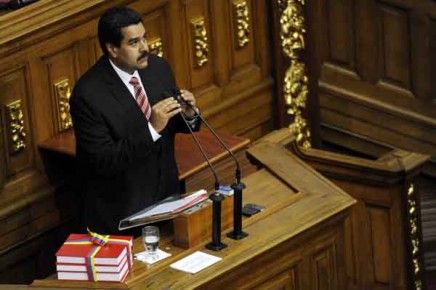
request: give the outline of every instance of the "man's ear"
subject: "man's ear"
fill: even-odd
[[[118,54],[118,47],[117,47],[114,45],[110,43],[106,43],[106,47],[109,53],[109,54],[112,58],[116,58]]]

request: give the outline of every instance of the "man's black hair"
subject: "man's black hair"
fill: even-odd
[[[137,24],[142,22],[142,17],[139,13],[132,9],[127,7],[114,7],[106,11],[101,17],[98,24],[98,35],[100,46],[105,55],[108,55],[108,51],[106,47],[106,43],[111,43],[117,47],[121,47],[120,46],[123,36],[121,32],[121,28]]]

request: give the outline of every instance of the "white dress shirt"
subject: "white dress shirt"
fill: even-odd
[[[134,90],[134,86],[130,84],[130,81],[132,77],[136,77],[138,80],[144,91],[145,92],[146,92],[141,80],[141,79],[137,70],[132,74],[130,74],[124,71],[119,68],[110,60],[110,64],[111,64],[115,71],[127,88],[136,102],[136,100]],[[161,136],[153,127],[150,122],[148,122],[148,126],[152,137],[154,141],[158,140]]]

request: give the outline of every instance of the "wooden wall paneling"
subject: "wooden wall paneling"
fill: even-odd
[[[421,9],[419,11],[415,10],[410,11],[410,36],[411,40],[409,45],[411,46],[411,81],[413,86],[413,90],[417,98],[421,99],[422,101],[431,102],[432,98],[431,96],[436,96],[436,91],[432,92],[432,82],[435,78],[431,76],[432,70],[432,59],[434,59],[434,53],[431,53],[432,51],[430,42],[432,41],[435,27],[431,28],[431,19],[427,13],[428,11]],[[421,57],[425,55],[430,57]]]
[[[226,1],[210,1],[213,18],[211,20],[212,25],[211,29],[212,29],[211,33],[213,36],[213,48],[215,60],[214,63],[214,69],[215,81],[218,87],[223,88],[230,83],[230,70],[229,70],[231,59],[229,56],[232,50],[231,43],[231,37],[232,33],[230,25],[231,18],[232,16],[228,14],[229,10],[228,6],[230,2]],[[219,97],[221,99],[221,91]]]
[[[342,126],[339,124],[347,124],[346,128],[357,134],[370,137],[390,143],[402,148],[410,148],[431,154],[434,152],[436,135],[434,135],[436,128],[436,121],[426,119],[420,120],[409,120],[401,117],[401,115],[393,114],[387,114],[383,107],[376,107],[357,102],[349,102],[347,96],[340,92],[335,91],[329,87],[323,85],[325,93],[320,93],[320,99],[322,99],[321,112],[321,119],[327,124],[334,124],[337,126]],[[429,120],[428,124],[423,123]]]
[[[262,78],[267,78],[271,79],[273,74],[273,47],[272,34],[273,26],[272,22],[273,17],[269,1],[263,0],[258,0],[254,1],[251,1],[252,13],[253,32],[252,32],[255,57],[255,62],[261,70],[261,74]]]
[[[31,118],[31,112],[28,108],[28,75],[26,66],[22,66],[6,72],[0,76],[0,85],[1,97],[0,101],[3,120],[3,137],[5,145],[6,161],[5,165],[7,172],[7,176],[11,177],[33,166],[33,155],[32,130],[28,123]]]
[[[169,35],[168,40],[168,49],[165,49],[165,54],[164,58],[170,61],[176,80],[178,86],[182,89],[190,89],[190,79],[189,74],[186,73],[187,69],[190,65],[188,45],[186,42],[187,34],[186,20],[185,5],[182,1],[167,1],[168,3],[165,12],[165,20]],[[195,97],[198,97],[197,93]]]
[[[376,283],[387,284],[392,277],[391,269],[386,261],[390,260],[392,256],[390,245],[391,230],[389,224],[389,210],[385,208],[374,206],[369,206],[367,207],[370,222],[372,246],[373,251],[374,267],[374,276]]]
[[[234,134],[241,135],[249,130],[267,122],[271,119],[271,82],[267,82],[265,83],[261,83],[248,89],[242,94],[234,96],[234,99],[223,102],[220,106],[216,106],[213,111],[206,112],[205,115],[216,128]],[[226,114],[218,113],[225,111]]]
[[[311,258],[313,262],[312,263],[314,280],[314,285],[313,289],[338,289],[337,281],[334,269],[336,269],[335,262],[335,248],[331,246],[327,248],[315,253]]]
[[[429,67],[427,71],[429,72],[428,75],[429,78],[428,81],[431,85],[429,99],[433,104],[436,102],[436,84],[434,81],[436,78],[436,57],[435,53],[429,53],[436,51],[436,15],[433,15],[433,17],[426,17],[426,19],[429,23],[425,27],[429,33],[429,41],[424,41],[428,46],[426,50],[428,58],[424,58],[425,62]]]
[[[436,155],[435,131],[436,127],[434,93],[432,78],[434,51],[432,24],[436,18],[436,3],[432,1],[399,1],[395,0],[377,1],[357,0],[353,2],[334,0],[326,4],[319,1],[309,7],[308,13],[313,25],[313,31],[309,31],[311,43],[321,47],[314,51],[316,61],[308,63],[313,67],[309,70],[314,77],[319,76],[318,98],[322,126],[333,126],[387,143],[397,145],[408,150],[415,150],[432,155]],[[326,20],[330,20],[328,27],[322,25]],[[356,64],[349,64],[348,58]]]
[[[330,1],[325,4],[327,7],[327,18],[328,20],[326,29],[329,33],[328,42],[328,48],[327,52],[329,55],[328,60],[331,62],[351,71],[355,71],[354,42],[353,36],[355,27],[354,22],[354,16],[353,1],[342,0],[338,1]],[[341,22],[341,26],[337,24]]]
[[[0,109],[0,164],[2,164],[6,165],[6,152],[5,148],[4,125],[4,120],[3,113]],[[6,180],[7,174],[6,166],[1,166],[0,169],[0,189],[2,189],[4,185]]]
[[[377,39],[378,35],[376,30],[377,22],[373,20],[376,12],[373,2],[369,1],[355,1],[355,12],[356,10],[355,18],[356,28],[354,37],[356,42],[357,72],[360,78],[373,84],[378,80],[377,76],[378,62],[378,52]]]
[[[147,32],[147,36],[149,47],[150,52],[157,54],[164,57],[169,61],[172,61],[167,57],[172,55],[169,51],[173,48],[169,45],[168,36],[171,28],[166,24],[165,11],[166,6],[163,6],[143,16],[143,21]]]
[[[279,274],[272,279],[266,282],[256,286],[256,289],[275,289],[280,290],[278,289],[289,290],[295,290],[300,289],[297,282],[298,276],[297,272],[298,270],[298,266],[295,266],[290,269]]]
[[[190,78],[190,87],[194,90],[204,87],[209,87],[214,84],[213,75],[214,57],[212,44],[211,26],[210,3],[206,0],[195,0],[185,3],[184,7],[185,11],[185,18],[184,16],[187,36],[188,57],[190,60],[190,69],[188,70]]]
[[[54,119],[52,120],[55,124],[55,134],[59,133],[67,129],[72,127],[71,117],[69,114],[69,108],[68,101],[72,91],[75,81],[78,77],[79,71],[79,63],[77,63],[77,56],[78,52],[75,44],[64,49],[57,51],[51,55],[42,57],[42,61],[46,67],[49,89],[46,91],[50,92],[51,106],[51,111],[52,109]],[[61,114],[67,110],[68,110],[68,119],[64,119]]]
[[[286,133],[286,128],[263,137],[271,142],[284,145],[346,192],[358,200],[357,204],[352,208],[350,217],[345,223],[344,232],[345,262],[344,271],[347,275],[347,289],[407,289],[413,283],[423,283],[422,260],[422,246],[415,255],[413,262],[411,258],[412,248],[409,236],[411,232],[408,228],[410,213],[406,206],[409,202],[409,197],[407,184],[415,180],[430,156],[421,154],[396,150],[385,153],[379,148],[371,148],[372,153],[380,152],[378,156],[367,158],[353,156],[314,149],[304,150],[296,145],[295,138]],[[413,242],[420,244],[420,225],[414,220],[416,234]],[[414,201],[415,211],[419,211],[419,205]],[[415,267],[415,261],[421,271]],[[381,147],[381,143],[374,143]]]
[[[91,61],[90,65],[94,64],[103,54],[103,52],[101,49],[100,44],[98,38],[98,36],[95,36],[90,39],[89,38],[89,42],[90,60]]]
[[[409,32],[410,22],[408,11],[402,8],[384,4],[381,4],[377,7],[379,15],[376,19],[378,19],[380,27],[378,29],[380,37],[378,41],[380,55],[379,60],[379,85],[386,84],[388,89],[390,86],[397,87],[405,91],[404,93],[412,96],[411,87],[411,62],[410,58],[411,52],[410,50],[411,36]]]
[[[228,6],[230,10],[226,15],[231,15],[230,27],[231,35],[230,39],[231,41],[230,45],[231,49],[231,60],[230,74],[231,78],[240,73],[244,73],[244,70],[247,70],[250,64],[255,64],[254,42],[253,35],[253,20],[252,1],[244,0],[229,0]]]

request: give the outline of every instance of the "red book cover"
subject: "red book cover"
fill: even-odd
[[[57,263],[63,263],[86,264],[90,255],[95,251],[98,251],[94,256],[94,265],[119,265],[125,255],[129,255],[130,264],[132,264],[133,260],[131,256],[131,249],[133,242],[133,237],[129,236],[110,236],[106,245],[102,246],[98,246],[89,242],[90,240],[90,236],[86,234],[71,234],[66,241],[61,247],[56,254],[57,258]]]

